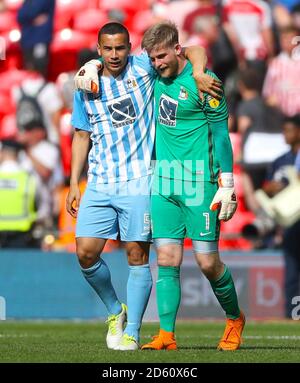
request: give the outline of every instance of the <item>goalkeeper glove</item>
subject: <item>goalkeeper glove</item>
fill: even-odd
[[[83,66],[82,66],[76,74],[74,78],[75,88],[77,90],[82,90],[88,92],[97,93],[99,92],[99,88],[98,71],[102,68],[102,64],[99,60],[95,59],[89,61]]]
[[[234,190],[234,186],[233,173],[221,173],[218,181],[219,187],[211,203],[210,208],[212,211],[220,209],[219,215],[218,216],[219,220],[227,221],[232,218],[237,208],[237,200],[236,195]]]

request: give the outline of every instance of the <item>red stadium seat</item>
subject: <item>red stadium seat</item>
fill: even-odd
[[[125,0],[99,0],[99,8],[107,12],[114,10],[124,13],[124,18],[123,23],[130,31],[134,30],[133,19],[137,12],[149,9],[148,0],[131,1]]]
[[[94,8],[94,9],[99,7],[99,0],[88,0],[87,3],[89,8]]]
[[[254,216],[252,212],[242,212],[238,210],[235,214],[232,219],[228,221],[221,224],[221,228],[219,246],[220,250],[228,250],[232,249],[241,250],[249,250],[253,248],[253,244],[248,240],[242,237],[242,228],[247,224],[253,222]]]
[[[55,7],[54,26],[54,31],[56,32],[67,28],[71,28],[73,23],[73,15],[70,13],[62,11],[56,8]]]
[[[23,2],[23,0],[5,0],[5,5],[8,10],[13,11],[17,11],[21,6]]]
[[[17,23],[15,15],[11,12],[7,11],[3,12],[0,12],[0,33],[1,33],[12,30],[13,29],[17,29],[18,27],[18,23]]]
[[[56,0],[56,8],[60,13],[63,12],[71,14],[73,14],[76,12],[86,9],[87,7],[88,0]]]
[[[191,250],[193,247],[192,240],[189,238],[185,238],[184,241],[184,249],[189,250]]]
[[[7,113],[6,105],[9,100],[9,95],[3,92],[0,92],[0,121]]]
[[[135,14],[132,20],[132,27],[135,32],[142,34],[144,33],[146,29],[147,29],[154,24],[155,20],[155,19],[151,10],[143,10]]]
[[[1,38],[0,42],[1,46],[0,48],[5,48],[5,57],[0,60],[0,71],[2,72],[8,70],[12,68],[21,68],[22,62],[21,50],[19,42],[21,35],[20,31],[17,29],[12,29],[1,33]]]
[[[21,37],[21,33],[19,29],[17,28],[11,30],[7,30],[1,33],[1,37],[3,42],[5,42],[6,48],[7,49],[11,49],[9,48],[16,46],[14,45],[19,45],[19,41]]]
[[[221,231],[223,234],[227,234],[228,236],[233,235],[240,234],[244,225],[254,222],[255,216],[252,212],[249,211],[245,212],[240,211],[238,207],[238,209],[234,215],[229,221],[222,223]]]
[[[8,70],[15,69],[21,69],[22,67],[22,60],[23,62],[20,46],[16,44],[13,48],[11,46],[6,52],[6,56],[5,60],[0,60],[0,73],[2,73]]]
[[[50,52],[49,76],[49,80],[56,81],[58,75],[63,72],[68,72],[76,69],[78,61],[78,53],[80,50],[85,48],[94,49],[96,45],[97,37],[86,34],[79,31],[73,31],[70,29],[65,29],[54,34],[54,38],[51,45]]]
[[[9,114],[4,116],[0,124],[0,140],[2,140],[10,138],[15,138],[17,135],[17,127],[15,114]]]
[[[144,10],[149,8],[148,0],[131,1],[127,0],[99,0],[99,8],[102,9],[106,10],[117,9],[126,9],[131,10],[135,12],[137,12],[140,10]]]
[[[54,23],[54,31],[58,31],[67,28],[72,28],[75,15],[79,14],[90,8],[97,9],[97,0],[56,0],[55,12]]]
[[[73,25],[74,29],[80,31],[88,33],[95,33],[95,38],[97,38],[97,33],[102,25],[108,22],[107,13],[98,9],[87,9],[85,10],[77,13],[74,17],[74,23]]]
[[[242,181],[242,174],[234,168],[234,181],[235,191],[237,195],[238,199],[239,198],[244,196],[244,191]]]
[[[11,93],[11,89],[15,86],[19,86],[21,83],[25,78],[29,78],[33,76],[32,72],[26,71],[24,70],[13,69],[0,73],[0,94],[5,92],[8,97]]]
[[[240,237],[233,239],[223,239],[221,235],[221,237],[219,240],[219,250],[222,251],[236,250],[241,251],[248,251],[253,249],[253,244],[248,240],[242,237]]]
[[[230,134],[230,138],[233,150],[234,161],[236,162],[240,160],[241,154],[241,145],[242,141],[241,134],[236,132],[236,133],[231,132]]]
[[[72,28],[74,15],[78,12],[85,10],[87,6],[86,1],[78,0],[56,0],[55,12],[54,17],[54,31],[57,32],[66,28]]]
[[[65,50],[68,51],[79,51],[80,49],[94,47],[96,44],[96,40],[92,41],[91,40],[90,36],[86,34],[79,31],[74,31],[70,29],[65,29],[55,33],[51,46],[51,51],[54,52]]]
[[[60,119],[59,125],[60,129],[60,144],[61,158],[63,173],[65,178],[66,178],[70,177],[71,171],[71,154],[72,138],[71,111],[65,110]]]
[[[142,35],[138,33],[132,32],[130,32],[130,40],[132,48],[132,52],[136,51],[135,50],[140,48],[141,46]]]

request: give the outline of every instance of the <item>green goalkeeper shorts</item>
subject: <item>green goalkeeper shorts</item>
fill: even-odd
[[[176,180],[172,180],[161,177],[155,177],[152,185],[151,206],[152,234],[154,238],[189,238],[200,241],[216,241],[219,239],[220,223],[217,217],[219,211],[210,211],[210,204],[218,188],[217,183],[205,182],[197,182]]]

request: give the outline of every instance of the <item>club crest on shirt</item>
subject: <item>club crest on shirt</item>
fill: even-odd
[[[220,101],[213,97],[209,95],[208,95],[207,99],[208,103],[210,106],[210,107],[214,109],[218,107],[220,103]]]
[[[180,88],[179,99],[183,100],[187,100],[188,98],[188,94],[187,90],[183,87],[181,86]]]
[[[135,79],[136,78],[130,78],[126,81],[126,85],[128,89],[132,89],[137,87],[137,83]]]

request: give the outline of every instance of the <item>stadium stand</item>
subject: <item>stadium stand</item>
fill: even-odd
[[[8,11],[3,11],[5,12],[0,13],[0,33],[6,32],[18,28],[18,24],[17,24],[15,16],[12,12]]]
[[[16,12],[20,7],[23,1],[24,0],[5,0],[6,7],[9,11]]]
[[[122,21],[128,28],[130,32],[133,52],[139,49],[141,38],[144,31],[153,23],[164,18],[173,19],[181,29],[186,15],[196,9],[199,4],[196,0],[175,1],[161,0],[141,0],[137,1],[121,0],[56,0],[54,27],[54,35],[50,49],[50,60],[48,80],[55,82],[62,73],[71,75],[78,67],[78,54],[83,49],[95,50],[96,46],[97,33],[101,25],[108,21],[117,20]],[[22,68],[21,52],[19,47],[20,31],[16,19],[17,12],[23,0],[6,0],[4,9],[0,14],[0,30],[2,46],[5,50],[0,57],[0,139],[16,136],[15,107],[11,97],[11,90],[14,86],[18,86],[30,74]],[[241,135],[234,130],[231,134],[235,163],[234,167],[236,191],[239,202],[238,211],[232,220],[222,225],[220,244],[220,249],[248,249],[252,246],[250,242],[241,236],[242,225],[254,221],[254,214],[248,210],[244,200],[244,192],[241,179],[243,170],[239,162],[241,155]],[[72,132],[69,120],[71,108],[69,104],[63,111],[60,122],[61,132],[61,149],[70,147]],[[65,150],[62,160],[64,176],[68,176],[70,169],[70,157]],[[186,248],[191,247],[191,242],[186,240]],[[202,37],[198,33],[196,41],[201,41]],[[273,17],[273,22],[280,23],[277,19]],[[234,116],[235,110],[230,111]],[[227,84],[225,78],[225,89]]]

